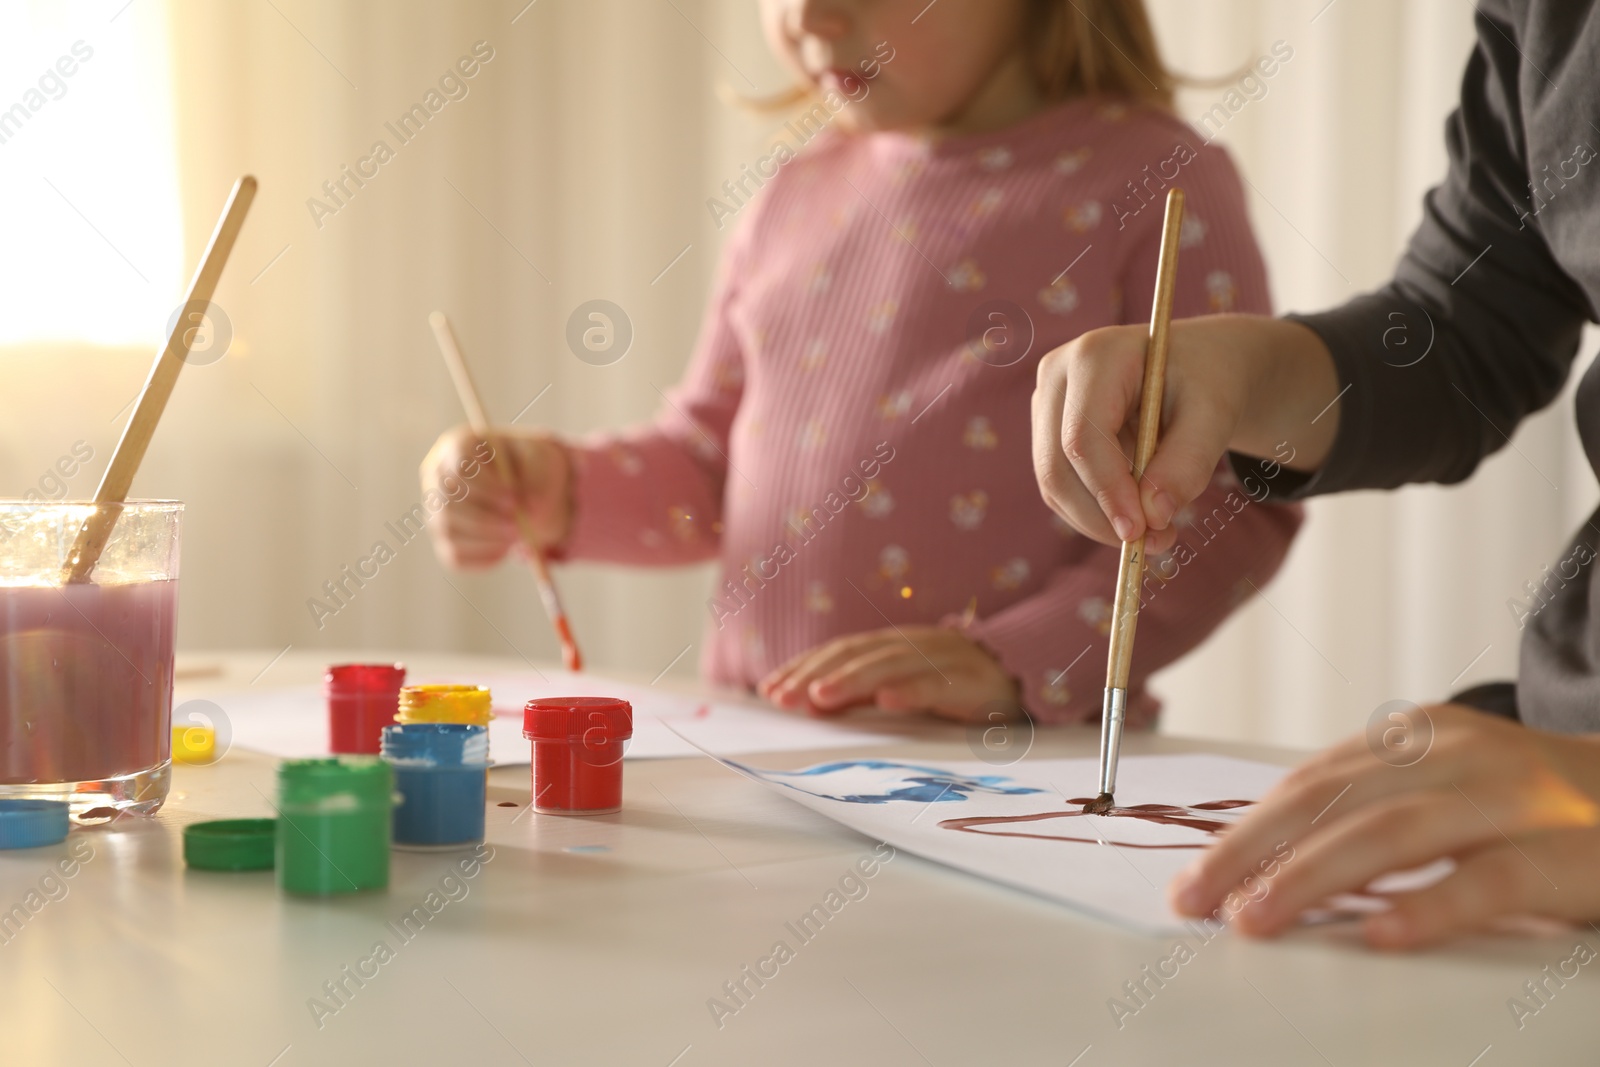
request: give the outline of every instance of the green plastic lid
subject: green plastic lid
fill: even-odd
[[[226,871],[268,870],[274,868],[274,847],[277,821],[270,819],[241,819],[212,821],[192,824],[184,829],[184,857],[187,865],[198,869]]]

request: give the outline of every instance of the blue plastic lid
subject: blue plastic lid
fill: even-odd
[[[484,765],[488,759],[488,736],[486,727],[473,724],[431,723],[406,723],[387,726],[382,731],[381,752],[384,759],[399,766],[445,768]]]
[[[41,799],[16,798],[12,799],[0,799],[0,849],[21,849],[57,844],[65,839],[69,829],[69,806],[67,802]]]

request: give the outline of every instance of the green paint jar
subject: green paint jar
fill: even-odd
[[[387,887],[389,876],[389,853],[394,789],[391,768],[384,760],[367,756],[345,756],[330,758],[287,760],[280,764],[278,775],[279,813],[276,843],[276,866],[279,886],[287,892],[308,895],[329,895]]]

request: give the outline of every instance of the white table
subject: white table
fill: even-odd
[[[488,839],[494,855],[406,942],[390,924],[420,905],[465,854],[395,853],[389,890],[316,902],[279,895],[270,873],[222,874],[184,869],[179,830],[191,820],[270,815],[275,762],[237,749],[211,768],[177,767],[171,800],[158,816],[75,832],[64,846],[0,854],[0,910],[23,901],[74,847],[92,854],[0,948],[0,1064],[459,1065],[937,1064],[941,1065],[1268,1064],[1538,1065],[1600,1062],[1600,962],[1586,967],[1518,1031],[1506,1002],[1583,940],[1600,949],[1595,931],[1538,939],[1478,939],[1426,954],[1385,957],[1359,947],[1346,927],[1307,931],[1264,945],[1221,934],[1117,1028],[1107,1002],[1171,949],[1172,939],[1136,936],[1051,903],[901,854],[784,965],[718,1028],[709,1007],[778,941],[798,942],[784,925],[809,910],[873,844],[702,758],[628,763],[622,814],[588,819],[528,815],[526,767],[492,772]],[[961,728],[929,724],[892,754],[917,759],[971,759]],[[1290,762],[1294,753],[1137,735],[1130,752],[1211,751]],[[1040,734],[1032,753],[1041,757],[1093,755],[1094,734],[1078,729]],[[288,654],[257,685],[314,681],[329,654]],[[188,659],[244,684],[273,657],[270,652]],[[514,669],[506,660],[413,656],[416,667]],[[386,941],[393,958],[368,964],[362,986],[344,977]],[[764,757],[769,765],[803,766],[827,752]],[[344,1004],[326,996],[324,982],[345,980]],[[311,997],[338,1011],[315,1022]]]

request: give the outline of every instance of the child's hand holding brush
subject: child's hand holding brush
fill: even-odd
[[[447,502],[430,517],[430,530],[436,554],[445,565],[459,569],[483,569],[497,565],[511,548],[524,546],[516,514],[520,511],[540,550],[548,551],[560,546],[566,538],[572,515],[570,463],[565,447],[549,435],[536,430],[496,428],[489,444],[467,426],[457,426],[440,436],[421,464],[419,473],[424,492],[438,491]],[[508,484],[490,451],[501,453],[513,476]],[[463,493],[458,482],[465,475],[467,487]]]

